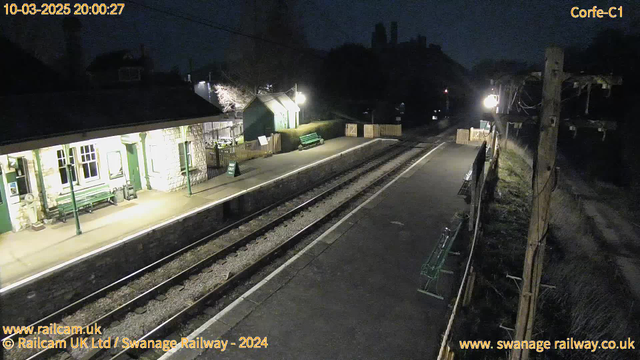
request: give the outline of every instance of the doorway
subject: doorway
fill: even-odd
[[[142,189],[138,158],[137,148],[136,144],[125,144],[126,149],[127,153],[127,158],[129,174],[129,179],[135,190],[137,191]]]
[[[0,171],[0,233],[8,232],[12,230],[12,226],[9,211],[6,194],[4,186],[4,182],[1,170]]]

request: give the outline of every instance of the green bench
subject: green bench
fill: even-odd
[[[449,228],[445,228],[438,241],[437,245],[421,268],[421,276],[426,278],[424,286],[418,289],[418,292],[443,300],[445,298],[437,293],[437,284],[440,273],[453,274],[453,272],[449,270],[444,270],[443,267],[448,254],[451,253],[450,249],[462,225],[463,221],[461,221],[453,235]]]
[[[105,184],[95,186],[74,191],[76,201],[76,205],[78,210],[84,209],[91,213],[93,209],[93,205],[104,201],[108,201],[113,204],[115,204],[114,200],[115,196],[110,190],[109,185]],[[70,193],[59,196],[56,200],[59,218],[62,222],[66,222],[66,215],[73,213],[73,207],[71,195]]]
[[[300,151],[304,149],[306,147],[314,146],[314,145],[318,144],[322,145],[324,143],[324,139],[320,137],[317,133],[313,132],[314,133],[307,134],[299,137],[301,144],[297,147]]]

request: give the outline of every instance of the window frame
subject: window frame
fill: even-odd
[[[140,81],[141,79],[141,69],[136,67],[123,67],[119,69],[118,70],[118,78],[120,82],[131,82]],[[135,76],[131,76],[132,74],[133,73],[137,74]],[[126,77],[122,75],[126,74]]]
[[[107,152],[107,167],[109,179],[110,180],[118,179],[124,177],[124,168],[122,160],[122,152],[119,150],[115,150]],[[112,174],[112,170],[111,166],[112,164],[110,160],[110,155],[112,154],[117,154],[119,160],[119,164],[120,168],[118,173]]]
[[[56,155],[58,163],[58,173],[60,177],[61,185],[65,188],[70,186],[69,179],[69,174],[65,171],[67,171],[67,167],[66,160],[67,159],[64,148],[56,150]],[[69,147],[69,157],[71,161],[71,165],[73,178],[72,180],[74,184],[79,185],[79,181],[77,169],[76,152],[74,147]],[[62,171],[64,168],[67,179],[67,182],[65,183],[62,182]],[[60,158],[60,153],[62,153],[63,158]],[[60,165],[61,160],[65,164]]]
[[[180,142],[178,145],[178,151],[180,162],[180,171],[185,173],[186,169],[186,168],[184,160],[185,142]],[[193,163],[192,154],[191,143],[192,142],[188,141],[186,143],[187,159],[190,171],[193,170]]]
[[[98,158],[98,152],[94,143],[88,144],[79,146],[80,148],[80,162],[83,172],[82,174],[85,181],[88,182],[96,181],[100,179],[100,168]],[[90,175],[91,175],[91,163],[95,163],[95,167],[96,175],[94,176],[86,176],[88,171]],[[89,149],[91,150],[85,153],[85,149]]]
[[[28,167],[29,167],[28,161],[25,156],[20,156],[16,158],[15,179],[18,191],[18,195],[21,200],[28,194],[31,194],[33,191],[30,181],[29,175],[29,171]],[[24,185],[26,192],[21,192],[20,180],[24,180]],[[19,175],[19,171],[23,171],[23,175]]]

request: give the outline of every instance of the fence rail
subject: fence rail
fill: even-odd
[[[266,145],[261,145],[259,141],[260,140],[248,141],[241,144],[228,146],[222,148],[212,147],[206,148],[207,162],[207,166],[212,169],[225,168],[227,167],[230,161],[235,161],[240,162],[270,155],[281,151],[281,134],[274,134],[269,137],[268,136]],[[211,171],[210,174],[216,174],[216,171]]]
[[[462,302],[463,306],[467,305],[467,301],[471,296],[471,290],[473,286],[473,275],[472,261],[477,242],[481,236],[481,216],[484,210],[485,201],[483,195],[488,182],[493,180],[497,174],[499,153],[498,142],[499,135],[495,128],[486,135],[484,135],[486,140],[482,143],[472,167],[473,171],[472,178],[470,186],[473,192],[470,205],[471,213],[469,219],[470,229],[473,233],[468,258],[455,301],[441,344],[438,356],[438,360],[447,360],[453,358],[450,342],[451,338],[453,325]],[[488,157],[490,160],[488,170],[485,175],[485,164]],[[488,187],[492,192],[492,186]]]

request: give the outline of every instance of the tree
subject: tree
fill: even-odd
[[[214,85],[215,92],[218,98],[219,103],[223,106],[223,112],[225,112],[244,109],[244,108],[252,98],[252,94],[245,90],[235,86],[220,84]]]
[[[234,81],[250,88],[257,94],[260,90],[266,90],[266,85],[271,85],[273,91],[284,91],[289,89],[295,81],[297,70],[301,62],[303,49],[307,48],[307,42],[302,28],[297,21],[295,10],[296,0],[266,0],[262,1],[246,1],[241,31],[266,40],[237,36],[232,39],[230,48],[228,53],[229,75]]]

